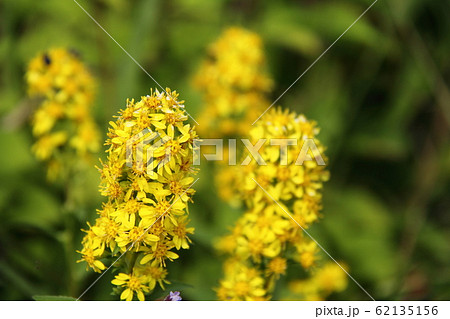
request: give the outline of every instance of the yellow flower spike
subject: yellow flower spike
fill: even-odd
[[[90,163],[91,154],[98,152],[100,145],[100,137],[97,126],[90,113],[95,90],[95,81],[76,55],[62,48],[55,48],[38,55],[30,61],[25,77],[28,87],[28,92],[31,97],[38,97],[42,99],[41,104],[32,116],[32,131],[36,141],[31,149],[37,158],[48,163],[48,176],[52,181],[64,176],[69,179],[70,171],[76,164],[74,158]],[[55,131],[55,127],[59,127],[59,131]]]
[[[273,83],[265,73],[265,59],[262,48],[262,41],[257,34],[239,27],[231,27],[224,31],[217,41],[209,47],[209,54],[210,58],[203,62],[194,80],[195,87],[200,90],[203,95],[206,110],[199,117],[199,132],[202,137],[209,138],[214,138],[235,136],[248,131],[250,125],[270,104],[265,95],[270,92]]]
[[[324,166],[315,161],[305,161],[302,165],[296,164],[304,139],[311,139],[325,161],[324,148],[316,138],[319,131],[315,122],[309,121],[303,116],[282,109],[272,108],[254,126],[249,133],[250,142],[254,145],[261,139],[267,140],[259,152],[266,165],[260,165],[253,159],[245,166],[234,169],[234,180],[235,193],[245,205],[246,211],[238,220],[232,234],[226,236],[226,242],[220,241],[219,248],[239,263],[263,273],[267,276],[263,279],[264,294],[260,297],[269,298],[275,287],[276,280],[287,271],[288,261],[299,264],[306,269],[312,269],[316,264],[317,245],[303,235],[302,229],[298,225],[306,229],[320,218],[321,202],[321,191],[323,182],[328,179],[328,173]],[[234,300],[247,300],[253,292],[241,285],[238,293],[230,294],[230,282],[237,279],[232,276],[239,276],[238,272],[233,273],[225,268],[225,278],[217,292],[219,299]],[[299,145],[287,147],[286,161],[282,162],[279,145],[272,145],[269,141],[282,138],[295,139]],[[295,222],[291,218],[286,212],[290,214]],[[243,159],[248,155],[244,154]],[[266,192],[272,196],[267,196]]]
[[[149,95],[143,96],[140,101],[127,100],[126,108],[120,111],[115,121],[111,121],[107,139],[105,143],[108,147],[106,161],[101,163],[99,170],[101,176],[100,193],[108,198],[98,213],[101,217],[91,226],[82,242],[83,246],[81,253],[88,266],[97,271],[105,270],[96,261],[112,263],[126,250],[128,254],[113,266],[118,266],[120,272],[112,282],[121,300],[145,300],[145,294],[150,293],[155,289],[157,284],[164,289],[164,284],[168,284],[166,265],[167,261],[173,261],[179,257],[175,250],[188,249],[190,241],[189,236],[195,230],[188,226],[188,203],[195,191],[191,188],[196,170],[191,167],[193,152],[193,141],[197,136],[194,128],[185,123],[187,117],[181,101],[177,100],[178,94],[167,89],[167,92],[151,91]]]

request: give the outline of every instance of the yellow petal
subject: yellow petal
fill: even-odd
[[[111,282],[112,284],[117,285],[122,285],[126,282],[125,281],[117,279],[113,279]]]
[[[194,178],[192,177],[185,177],[187,178],[183,178],[180,182],[183,186],[186,186],[191,184],[194,180]]]
[[[256,296],[263,296],[265,294],[265,290],[260,288],[259,289],[255,289],[251,292]]]
[[[159,241],[160,238],[158,236],[151,234],[149,234],[146,239],[148,240],[146,241],[152,241],[154,242]]]
[[[118,136],[128,138],[128,133],[124,132],[126,131],[120,130],[115,130],[115,132]]]
[[[121,294],[120,299],[123,300],[127,299],[128,301],[128,297],[130,296],[131,293],[131,299],[132,297],[132,293],[130,289],[128,288],[124,290]]]
[[[178,236],[174,236],[173,239],[173,241],[177,250],[179,250],[181,246],[181,242],[182,242],[180,238]]]
[[[101,270],[104,270],[106,268],[102,262],[98,260],[97,259],[94,263],[94,267],[95,266]]]
[[[183,135],[179,140],[179,143],[183,143],[189,140],[190,136],[189,134],[187,134]]]
[[[179,256],[175,253],[171,251],[167,251],[166,254],[167,257],[171,259],[177,259]]]
[[[167,135],[171,137],[173,140],[174,134],[174,128],[172,124],[169,124],[167,128]]]
[[[165,129],[165,124],[161,122],[157,121],[152,121],[153,126],[159,129]]]
[[[147,255],[146,255],[141,259],[140,264],[145,264],[152,259],[153,259],[153,256],[149,254]]]
[[[120,274],[116,275],[116,278],[121,280],[125,280],[125,281],[129,279],[131,277],[127,274],[123,273],[118,273]]]
[[[133,297],[133,292],[131,291],[126,300],[127,301],[132,301]]]
[[[156,280],[152,278],[151,278],[149,283],[148,285],[150,290],[153,290],[154,289],[156,284]]]
[[[145,301],[145,297],[142,291],[140,289],[137,293],[137,296],[140,301]]]

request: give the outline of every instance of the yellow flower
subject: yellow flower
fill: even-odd
[[[147,264],[140,267],[136,267],[136,273],[140,275],[145,277],[145,282],[147,282],[150,290],[154,289],[157,283],[158,283],[160,287],[164,290],[165,288],[164,284],[171,284],[166,278],[168,273],[164,267],[159,266],[158,262],[155,259],[151,264]]]
[[[176,201],[172,198],[168,199],[165,197],[173,194],[167,189],[164,191],[165,195],[161,195],[162,193],[162,189],[159,193],[155,192],[156,201],[143,199],[144,202],[153,204],[153,206],[145,206],[141,209],[139,213],[140,217],[144,220],[149,224],[151,224],[160,218],[163,222],[167,217],[173,225],[178,225],[177,216],[183,216],[187,205],[181,200]]]
[[[234,234],[229,234],[218,239],[215,245],[215,248],[220,252],[229,254],[233,253],[237,246],[236,237]]]
[[[193,234],[195,228],[191,227],[186,227],[189,221],[187,220],[187,216],[183,216],[178,220],[177,225],[170,225],[169,223],[169,232],[173,237],[172,236],[172,241],[175,246],[177,250],[184,249],[188,249],[191,242],[190,238],[186,235],[191,234]]]
[[[82,255],[82,259],[76,262],[81,262],[83,261],[87,263],[87,266],[92,268],[95,272],[99,272],[99,274],[102,270],[106,269],[105,265],[99,260],[97,259],[99,254],[95,252],[92,248],[85,247],[81,250],[83,251],[77,251]]]
[[[267,291],[264,288],[264,280],[257,269],[251,268],[237,260],[229,260],[228,265],[224,268],[226,269],[225,278],[220,281],[220,286],[217,290],[217,293],[220,300],[228,301],[244,300],[248,301],[261,300],[265,300]]]
[[[296,296],[308,300],[324,300],[329,295],[334,292],[340,292],[346,288],[348,280],[345,272],[334,262],[328,262],[314,270],[311,277],[303,280],[294,280],[289,283],[289,291]],[[343,268],[347,268],[344,264]]]
[[[63,177],[70,178],[73,169],[78,169],[80,160],[89,163],[91,154],[98,152],[100,137],[97,126],[89,112],[92,104],[95,90],[94,80],[77,56],[63,48],[55,48],[39,55],[30,61],[26,75],[29,96],[41,98],[42,102],[32,117],[32,131],[36,141],[31,149],[37,158],[48,163],[48,177],[53,180]]]
[[[138,276],[125,274],[126,273],[121,273],[118,275],[116,275],[114,280],[112,280],[112,284],[123,287],[125,287],[120,296],[120,300],[132,301],[135,293],[140,301],[144,301],[145,299],[144,292],[149,292],[149,287],[143,284],[143,278]]]
[[[100,254],[103,254],[104,250],[106,246],[110,247],[111,251],[115,250],[116,244],[115,240],[120,230],[118,223],[112,220],[107,217],[101,217],[96,220],[95,226],[91,227],[90,229],[95,236],[95,239],[99,241],[96,246],[98,246],[100,250]]]
[[[150,261],[152,260],[156,260],[159,264],[161,266],[165,267],[166,265],[166,259],[173,261],[173,260],[178,258],[179,257],[179,255],[170,250],[175,246],[170,242],[166,241],[158,241],[152,248],[150,252],[149,252],[141,259],[140,264],[145,264]]]
[[[56,121],[64,116],[64,108],[61,104],[51,100],[46,100],[40,105],[42,106],[38,109],[36,111],[33,118],[33,133],[35,136],[39,136],[49,132],[53,127]]]
[[[194,85],[202,92],[205,104],[205,111],[200,115],[199,122],[200,136],[212,138],[245,134],[249,126],[264,109],[269,106],[266,96],[273,84],[264,71],[265,67],[265,59],[262,49],[262,41],[258,35],[242,28],[232,27],[224,31],[220,38],[209,47],[209,54],[210,58],[203,63],[194,80]]]
[[[260,229],[252,225],[243,229],[243,235],[237,238],[237,245],[235,253],[239,256],[243,256],[243,258],[252,257],[255,262],[260,262],[262,256],[272,258],[276,256],[280,253],[281,249],[281,243],[276,237],[274,233],[270,232],[267,228]]]
[[[277,279],[280,275],[285,274],[287,267],[287,259],[280,257],[276,257],[272,259],[271,259],[267,266],[266,272],[268,276],[273,275],[274,275]]]
[[[98,142],[100,138],[97,126],[92,120],[86,120],[78,125],[77,129],[76,134],[71,140],[71,145],[78,153],[81,156],[90,152],[93,153],[98,153],[100,146]]]
[[[43,160],[48,160],[55,151],[55,150],[66,142],[67,138],[67,134],[64,132],[58,131],[60,132],[55,132],[51,134],[41,136],[41,138],[33,145],[32,149],[38,159]]]
[[[145,294],[154,291],[157,282],[164,290],[164,284],[168,284],[166,266],[167,260],[172,261],[179,257],[173,250],[188,249],[190,241],[189,236],[195,230],[188,226],[188,204],[195,192],[191,187],[194,182],[192,175],[197,171],[191,168],[193,152],[193,139],[197,137],[195,129],[185,122],[187,118],[183,102],[177,100],[178,94],[167,89],[167,93],[155,91],[148,95],[142,97],[140,101],[127,100],[127,107],[120,111],[114,122],[110,122],[110,127],[105,145],[109,146],[107,160],[101,163],[99,170],[101,176],[100,193],[108,198],[99,211],[99,217],[86,233],[81,252],[88,265],[96,271],[104,270],[95,263],[99,260],[113,262],[123,253],[128,252],[124,258],[128,262],[115,264],[122,272],[112,283],[125,289],[121,293],[121,299],[131,300],[135,293],[141,301]],[[93,252],[87,257],[86,252]]]
[[[133,250],[138,251],[146,250],[143,247],[155,245],[160,239],[158,236],[148,233],[148,228],[152,225],[147,223],[142,219],[137,226],[134,226],[134,222],[133,224],[126,222],[122,224],[119,229],[120,231],[118,235],[115,239],[115,241],[120,248],[124,251],[132,245],[133,245]]]
[[[297,245],[296,243],[296,247],[298,254],[298,258],[295,259],[306,269],[312,268],[311,267],[315,264],[317,257],[318,250],[317,245],[315,242],[307,240],[305,237],[302,241],[301,239]]]
[[[325,264],[321,270],[316,274],[315,278],[317,281],[320,288],[328,294],[332,292],[337,292],[341,291],[345,289],[347,285],[347,276],[345,272],[335,263],[330,262]],[[345,265],[342,267],[347,268]]]

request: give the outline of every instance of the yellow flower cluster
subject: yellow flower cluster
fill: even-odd
[[[203,93],[205,108],[199,118],[199,134],[205,138],[216,138],[234,136],[246,133],[250,124],[261,114],[268,105],[265,95],[269,92],[272,86],[272,82],[263,71],[265,66],[265,59],[262,48],[262,41],[258,35],[241,28],[233,27],[226,30],[222,36],[209,47],[209,59],[203,63],[194,80],[194,84]]]
[[[224,266],[226,278],[221,282],[221,286],[217,290],[217,295],[220,300],[234,300],[257,301],[265,300],[266,291],[264,287],[265,281],[261,272],[256,268],[246,265],[246,263],[237,258],[231,258],[226,261]]]
[[[218,40],[211,44],[209,48],[209,57],[201,66],[194,80],[194,84],[202,93],[205,106],[198,119],[199,125],[199,134],[204,138],[233,138],[246,136],[252,123],[269,105],[267,95],[272,87],[272,81],[265,72],[266,62],[261,38],[255,33],[239,27],[231,27],[224,31]],[[221,185],[227,185],[236,183],[233,168],[227,166],[229,150],[225,143],[223,150],[224,154],[224,161],[218,163],[214,176],[217,191],[220,198],[232,204],[237,201],[230,187],[221,187]],[[209,154],[208,146],[203,149]],[[237,154],[241,153],[240,148],[236,150]]]
[[[69,162],[72,162],[76,153],[76,158],[89,159],[89,155],[98,151],[100,146],[100,137],[97,126],[90,113],[95,91],[95,81],[75,53],[61,48],[54,48],[33,58],[29,64],[26,76],[29,96],[40,98],[41,104],[32,117],[33,133],[37,140],[31,149],[38,159],[48,162],[48,174],[50,179],[56,179],[61,173],[63,167],[67,167]]]
[[[347,277],[344,271],[334,262],[329,262],[314,270],[311,277],[303,280],[296,280],[289,283],[289,289],[292,294],[291,299],[300,298],[303,300],[314,301],[323,300],[332,293],[343,291],[347,285]]]
[[[235,263],[234,267],[225,266],[225,279],[221,281],[218,291],[219,298],[223,300],[250,300],[263,298],[268,299],[279,276],[286,273],[288,260],[292,260],[307,269],[315,265],[317,246],[303,232],[299,225],[306,229],[319,218],[321,206],[321,190],[323,182],[327,180],[329,175],[324,166],[313,160],[316,155],[309,151],[312,160],[299,162],[303,142],[310,139],[314,142],[323,159],[324,148],[316,138],[319,131],[315,122],[307,120],[304,116],[279,109],[272,109],[250,129],[250,140],[253,146],[262,139],[267,140],[258,151],[264,163],[252,160],[245,166],[237,168],[235,176],[238,186],[237,193],[245,203],[246,211],[238,220],[231,234],[222,239],[218,244],[219,249],[231,256],[229,263]],[[264,277],[263,283],[258,279],[258,287],[253,286],[245,296],[237,292],[235,282],[240,271],[235,271],[236,267],[250,269],[254,280]],[[298,142],[297,146],[282,144],[289,139]],[[257,292],[256,299],[254,295],[254,288]]]
[[[191,188],[194,181],[192,176],[196,171],[192,168],[193,140],[198,138],[194,128],[185,123],[187,117],[182,101],[177,101],[178,94],[167,89],[166,92],[153,92],[149,95],[142,97],[140,101],[128,100],[126,108],[120,111],[115,122],[111,122],[106,145],[109,145],[107,160],[99,170],[101,174],[100,193],[107,198],[94,224],[89,227],[83,240],[82,261],[99,273],[106,268],[104,262],[112,262],[124,253],[128,252],[115,264],[119,269],[119,273],[112,282],[116,287],[121,299],[130,300],[135,296],[140,300],[144,300],[144,294],[153,291],[157,283],[164,289],[167,274],[166,261],[172,261],[178,258],[178,254],[173,250],[188,249],[190,241],[188,236],[195,230],[188,226],[188,203],[195,191]]]

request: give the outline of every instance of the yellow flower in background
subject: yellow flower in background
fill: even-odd
[[[199,134],[205,138],[215,138],[235,136],[246,133],[250,124],[260,115],[269,104],[265,95],[271,90],[272,82],[265,72],[265,58],[262,48],[262,42],[260,37],[254,33],[239,27],[231,27],[224,31],[220,38],[209,47],[209,57],[201,66],[194,80],[194,85],[202,92],[205,106],[199,118]]]
[[[310,278],[291,281],[288,286],[291,298],[301,298],[305,300],[314,301],[323,300],[332,293],[343,291],[347,286],[347,277],[344,271],[334,262],[328,262],[313,271]],[[341,263],[345,269],[347,267]]]
[[[63,145],[68,140],[66,132],[59,131],[51,134],[47,134],[42,136],[32,147],[32,151],[34,152],[36,157],[41,160],[49,160],[53,153],[55,149]]]
[[[236,187],[235,192],[244,204],[246,211],[237,221],[233,231],[217,244],[217,248],[227,255],[238,264],[254,269],[261,275],[263,294],[257,297],[269,298],[279,277],[286,273],[289,263],[300,264],[306,271],[317,267],[318,253],[317,245],[305,235],[299,225],[306,229],[320,217],[322,195],[321,191],[323,183],[328,180],[329,175],[325,167],[314,160],[310,160],[298,163],[304,141],[312,140],[325,161],[324,148],[315,136],[320,132],[315,122],[309,121],[302,115],[274,108],[265,114],[249,131],[249,139],[253,146],[261,139],[268,141],[281,141],[286,138],[299,144],[293,145],[266,142],[258,151],[265,163],[261,165],[249,154],[244,154],[243,158],[247,165],[235,167],[235,181],[226,187]],[[225,265],[225,279],[218,290],[218,299],[233,300],[247,300],[250,295],[250,289],[241,289],[240,292],[247,291],[249,295],[239,294],[231,295],[227,288],[239,273],[231,271]],[[326,278],[324,274],[336,275],[326,268],[320,278]],[[315,279],[322,284],[326,280]],[[333,286],[327,290],[334,290]],[[344,283],[346,278],[344,273]],[[322,289],[318,293],[326,290]]]
[[[319,130],[315,122],[287,110],[273,108],[253,125],[251,124],[270,106],[267,97],[273,83],[265,71],[265,59],[260,36],[242,28],[233,27],[226,30],[208,49],[209,57],[201,66],[193,82],[202,94],[205,107],[199,118],[199,131],[201,136],[207,138],[248,138],[253,146],[262,139],[268,141],[258,150],[265,165],[260,165],[248,154],[243,154],[242,149],[233,149],[224,143],[224,161],[215,166],[214,180],[219,197],[234,207],[244,204],[245,213],[237,220],[233,230],[216,243],[216,248],[229,257],[224,268],[224,279],[217,290],[218,298],[222,300],[244,300],[269,299],[274,290],[277,279],[286,273],[289,263],[299,264],[308,272],[318,266],[317,245],[305,235],[299,225],[305,229],[319,220],[322,197],[321,193],[323,182],[328,181],[329,175],[324,166],[312,161],[299,160],[303,141],[312,140],[323,158],[324,148],[316,138]],[[252,269],[259,279],[250,284],[251,278],[244,279],[237,269]],[[237,152],[239,160],[235,166],[227,165],[229,153]],[[282,144],[282,140],[296,141],[298,145]],[[314,159],[316,155],[309,151],[302,156],[309,155]],[[277,139],[281,144],[269,144]],[[267,196],[266,191],[272,196]]]
[[[274,275],[276,279],[278,279],[280,275],[284,275],[286,273],[287,267],[287,259],[280,257],[276,257],[272,259],[271,259],[268,264],[267,266],[266,273],[269,277],[270,276]]]
[[[228,301],[237,301],[241,300],[250,301],[267,300],[267,292],[264,288],[265,281],[262,276],[259,270],[248,265],[240,260],[231,258],[225,262],[225,275],[224,279],[220,281],[220,285],[216,290],[219,300]]]
[[[91,114],[91,110],[95,93],[95,81],[76,54],[62,48],[56,48],[40,54],[30,61],[26,74],[29,96],[41,98],[42,102],[32,117],[32,131],[36,141],[31,149],[37,158],[48,163],[48,175],[50,179],[55,180],[62,176],[65,170],[65,177],[68,178],[68,171],[82,162],[91,161],[91,155],[99,151],[100,145],[100,137],[97,126]]]
[[[166,280],[167,272],[167,262],[178,258],[177,250],[189,248],[189,235],[193,234],[194,228],[188,226],[188,204],[195,192],[191,187],[195,181],[192,175],[197,172],[191,166],[194,149],[193,140],[197,138],[196,130],[187,123],[187,116],[182,101],[177,100],[178,94],[167,89],[166,92],[155,91],[146,96],[141,97],[141,101],[128,100],[125,109],[120,111],[115,121],[110,123],[109,133],[105,145],[109,146],[107,159],[99,169],[101,176],[100,193],[107,198],[94,225],[90,225],[83,240],[82,259],[95,271],[101,272],[104,268],[97,261],[112,264],[122,253],[127,252],[114,266],[118,266],[120,274],[111,282],[118,287],[115,290],[123,300],[132,300],[135,296],[140,300],[144,300],[144,295],[153,291],[158,283],[164,290],[164,284],[170,283]]]
[[[198,118],[199,126],[199,135],[203,138],[240,138],[246,136],[252,123],[270,104],[267,97],[271,90],[273,85],[272,81],[266,72],[266,61],[263,49],[262,39],[255,33],[240,27],[230,27],[224,31],[216,41],[208,47],[208,57],[202,64],[194,79],[194,85],[202,94],[204,107]],[[224,144],[224,163],[218,163],[214,177],[217,192],[221,199],[236,207],[237,201],[234,187],[223,187],[237,180],[235,168],[226,166],[228,159],[228,145]],[[238,149],[236,153],[240,154],[242,150]]]

